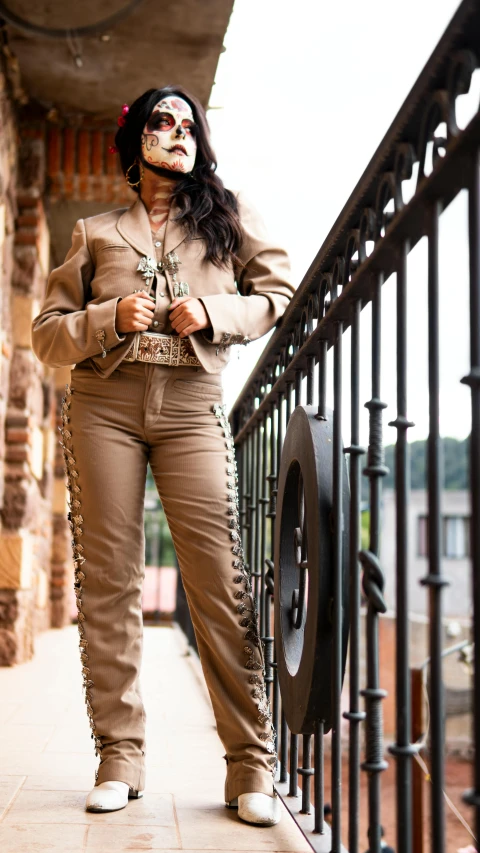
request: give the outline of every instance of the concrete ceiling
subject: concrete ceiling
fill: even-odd
[[[107,32],[108,41],[103,41],[100,35],[88,36],[69,44],[65,38],[53,39],[25,33],[12,25],[8,25],[10,44],[19,61],[23,87],[29,96],[48,109],[56,108],[63,117],[81,115],[111,122],[117,117],[121,103],[129,103],[149,88],[172,84],[181,84],[198,96],[203,104],[207,105],[234,0],[144,0],[130,16]],[[74,28],[98,23],[124,7],[128,0],[44,0],[5,0],[5,5],[18,16],[33,24],[55,28]],[[83,66],[77,67],[73,55],[78,49]]]

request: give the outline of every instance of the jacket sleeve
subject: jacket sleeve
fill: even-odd
[[[263,220],[251,202],[240,191],[237,195],[240,220],[244,237],[238,255],[240,262],[237,278],[238,294],[216,294],[199,297],[207,312],[212,328],[204,330],[203,335],[207,341],[224,347],[241,343],[246,344],[266,334],[284,312],[295,290],[291,280],[290,262],[286,251],[274,243],[269,237]]]
[[[32,348],[39,361],[53,367],[68,366],[93,356],[101,355],[103,348],[107,351],[125,340],[125,335],[119,336],[115,329],[116,306],[120,296],[100,303],[87,302],[87,295],[95,270],[87,243],[84,219],[80,219],[76,224],[72,237],[72,245],[63,264],[52,271],[48,279],[46,295],[39,313],[32,322]]]

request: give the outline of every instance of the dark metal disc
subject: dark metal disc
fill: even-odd
[[[284,442],[279,475],[275,537],[275,578],[274,582],[275,630],[279,681],[283,707],[290,730],[297,734],[312,734],[316,720],[323,720],[325,733],[330,730],[332,723],[332,662],[333,640],[332,610],[333,580],[333,495],[332,484],[333,462],[333,413],[327,409],[327,420],[318,420],[316,406],[298,406],[291,415]],[[348,639],[348,547],[349,489],[346,462],[342,455],[342,505],[343,519],[342,542],[342,679],[344,674]],[[302,619],[294,603],[302,602],[301,572],[305,573],[305,605]],[[307,569],[298,568],[303,556]]]

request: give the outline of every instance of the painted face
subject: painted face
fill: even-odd
[[[157,103],[143,131],[142,138],[142,154],[145,161],[155,166],[186,173],[191,172],[194,166],[197,147],[196,138],[196,126],[190,106],[185,100],[177,96],[170,96]]]

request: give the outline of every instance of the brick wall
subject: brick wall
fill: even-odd
[[[91,202],[114,206],[131,203],[134,196],[120,171],[118,155],[108,152],[114,141],[115,128],[92,125],[88,120],[66,127],[27,100],[17,78],[15,62],[5,52],[0,57],[0,345],[0,666],[26,661],[33,655],[35,633],[49,627],[62,627],[72,619],[73,573],[64,466],[58,433],[60,404],[71,369],[49,369],[38,362],[31,349],[31,324],[43,301],[50,265],[50,239],[45,203],[51,212],[57,203]]]
[[[59,200],[98,202],[115,205],[130,204],[135,197],[134,193],[130,190],[120,169],[118,154],[109,153],[109,149],[114,143],[115,131],[95,128],[83,125],[79,128],[71,127],[50,126],[46,132],[47,158],[47,179],[49,200],[54,203]]]
[[[59,462],[56,420],[59,407],[57,388],[65,379],[65,371],[51,370],[38,363],[31,349],[31,323],[43,299],[49,268],[50,237],[43,203],[46,175],[44,134],[24,127],[19,133],[9,83],[4,73],[0,72],[0,249],[2,260],[0,277],[0,666],[26,661],[33,655],[35,633],[52,625],[60,626],[69,621],[68,590],[73,584],[63,468]]]

